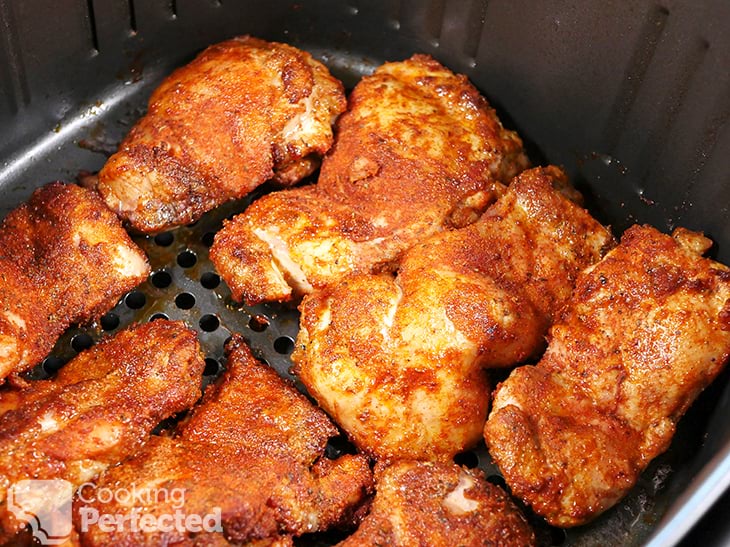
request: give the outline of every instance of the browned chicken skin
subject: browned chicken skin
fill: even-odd
[[[0,538],[6,539],[18,530],[19,524],[7,510],[5,502],[8,487],[23,479],[65,479],[76,487],[140,449],[155,426],[165,418],[191,407],[200,396],[201,377],[204,365],[196,335],[181,323],[163,320],[132,327],[80,354],[60,370],[56,378],[32,382],[25,388],[0,392],[0,399],[4,411],[0,418]]]
[[[115,305],[122,295],[146,279],[150,271],[145,255],[130,239],[113,213],[109,211],[95,192],[73,185],[51,183],[35,191],[29,200],[8,215],[0,229],[0,381],[11,374],[16,375],[32,367],[48,354],[60,334],[73,323],[82,323],[99,316]]]
[[[332,77],[324,66],[307,53],[288,45],[243,36],[209,47],[190,63],[171,74],[152,95],[146,115],[135,126],[99,174],[98,187],[108,206],[137,230],[148,233],[195,221],[205,212],[231,199],[242,197],[270,178],[287,185],[296,182],[315,170],[321,157],[332,144],[332,123],[347,105],[341,83]]]
[[[498,546],[526,547],[535,544],[535,537],[525,518],[503,490],[487,482],[479,470],[468,470],[449,463],[401,461],[389,466],[376,466],[376,495],[370,513],[351,537],[340,543],[338,547],[375,546],[409,547]]]
[[[486,101],[464,76],[457,76],[426,55],[416,55],[407,61],[385,64],[355,86],[349,100],[349,110],[338,119],[336,143],[323,162],[317,185],[268,194],[251,205],[245,212],[232,220],[217,234],[210,256],[236,299],[251,302],[287,300],[336,281],[349,274],[394,270],[404,250],[442,229],[472,223],[485,206],[484,192],[494,180],[507,181],[527,165],[519,136],[504,129]]]
[[[305,297],[301,305],[301,327],[293,357],[297,372],[311,394],[347,433],[359,448],[377,458],[449,459],[480,440],[489,402],[489,384],[483,368],[513,365],[535,355],[543,347],[545,335],[554,315],[569,297],[578,272],[598,260],[613,241],[608,231],[587,213],[552,187],[565,185],[565,176],[557,167],[524,171],[478,222],[459,230],[441,233],[410,249],[405,255],[397,278],[387,275],[355,276]]]
[[[700,256],[711,244],[705,237],[682,229],[675,230],[674,239],[646,226],[634,226],[625,233],[619,246],[579,277],[574,293],[559,322],[551,330],[548,350],[538,365],[518,368],[498,388],[484,434],[490,450],[512,490],[552,524],[564,527],[581,525],[613,505],[630,489],[651,460],[668,448],[677,422],[702,389],[721,371],[730,351],[730,268]]]
[[[177,499],[138,501],[129,505],[93,503],[76,505],[76,526],[81,532],[82,543],[88,545],[185,545],[218,543],[225,539],[236,543],[261,541],[264,545],[276,540],[287,545],[286,537],[324,529],[347,521],[372,486],[372,473],[364,456],[344,456],[334,461],[322,457],[328,438],[338,433],[324,413],[280,378],[274,370],[256,361],[241,338],[236,335],[230,347],[227,369],[220,383],[207,391],[203,401],[175,437],[156,437],[133,458],[103,474],[97,483],[97,488],[122,486],[144,492],[164,486],[168,491],[184,491],[184,504]],[[177,510],[189,515],[211,515],[219,507],[223,534],[211,532],[189,537],[184,530],[143,534],[131,532],[105,533],[96,525],[85,532],[81,528],[84,511],[95,508],[102,512],[129,514],[134,510],[154,515],[173,514]],[[85,495],[87,500],[93,497],[94,488],[89,488]]]

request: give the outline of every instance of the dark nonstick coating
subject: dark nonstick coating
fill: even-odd
[[[290,373],[291,362],[289,358],[298,329],[298,313],[292,305],[267,304],[248,307],[232,302],[228,288],[216,273],[208,257],[208,251],[215,233],[226,219],[244,210],[250,201],[271,189],[264,187],[245,200],[228,204],[207,214],[195,224],[152,236],[133,236],[149,258],[153,272],[146,282],[123,297],[118,305],[94,325],[71,329],[62,337],[49,357],[30,374],[36,378],[47,377],[75,355],[105,336],[112,335],[133,322],[145,322],[161,317],[184,321],[197,331],[206,357],[205,384],[210,383],[223,369],[225,362],[223,351],[225,341],[234,333],[242,333],[257,355],[285,377],[297,381]],[[688,456],[687,450],[701,441],[692,437],[692,428],[685,428],[686,441],[677,441],[670,452],[657,460],[643,476],[639,485],[624,502],[589,526],[565,532],[549,526],[535,516],[532,521],[543,545],[637,544],[646,539],[670,500],[666,496],[673,469]],[[144,93],[134,97],[125,117],[118,120],[108,114],[97,121],[98,127],[76,145],[89,149],[109,152],[120,135],[107,135],[103,128],[116,125],[129,127],[144,108]],[[458,457],[459,464],[482,467],[490,480],[504,487],[504,482],[483,445]],[[351,448],[341,439],[337,439],[330,449],[331,456]],[[351,82],[358,80],[361,74],[350,70],[343,79]],[[318,57],[326,61],[339,52],[318,51]],[[331,538],[314,536],[308,540],[327,545]]]
[[[383,61],[402,59],[416,52],[430,53],[452,69],[467,74],[497,108],[506,125],[520,131],[535,163],[561,163],[587,197],[590,210],[618,233],[633,222],[648,222],[665,231],[677,225],[704,230],[718,243],[714,255],[730,263],[730,182],[727,174],[730,104],[730,38],[722,30],[730,18],[728,3],[612,1],[569,6],[561,2],[496,1],[300,2],[133,1],[89,0],[60,11],[46,1],[0,2],[0,216],[25,199],[35,187],[54,179],[74,180],[83,172],[96,172],[142,112],[151,91],[171,69],[191,59],[204,46],[244,32],[291,43],[315,53],[349,87]],[[261,358],[289,378],[290,356],[299,316],[290,306],[262,305],[251,308],[235,305],[207,257],[212,235],[225,218],[244,209],[249,200],[223,206],[194,224],[156,237],[136,237],[152,263],[154,275],[95,325],[72,329],[60,339],[50,358],[32,373],[37,377],[51,374],[80,350],[134,321],[147,321],[160,316],[184,320],[198,331],[207,360],[205,383],[222,371],[224,342],[232,332],[241,332]],[[628,498],[590,525],[564,532],[533,519],[543,545],[638,545],[645,542],[670,505],[730,438],[728,379],[727,371],[704,393],[682,421],[670,450],[652,463]],[[482,467],[493,482],[501,480],[483,447],[459,458],[460,463]],[[331,456],[350,448],[339,438],[330,447]],[[328,536],[306,540],[328,543],[338,538]]]

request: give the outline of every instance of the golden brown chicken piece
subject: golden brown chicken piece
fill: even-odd
[[[149,102],[147,114],[139,121],[99,173],[98,188],[108,205],[137,230],[148,233],[195,221],[204,213],[229,200],[242,197],[269,178],[284,184],[295,183],[315,170],[321,157],[333,144],[332,123],[347,106],[342,84],[330,75],[327,69],[307,53],[287,45],[243,36],[209,47],[190,63],[171,74],[154,92]]]
[[[619,246],[579,277],[574,294],[558,323],[552,328],[547,352],[537,366],[518,367],[498,389],[484,434],[490,450],[513,492],[554,525],[565,527],[583,524],[617,502],[631,488],[651,460],[668,448],[677,422],[702,389],[721,371],[730,351],[730,268],[700,256],[711,244],[699,234],[678,228],[670,238],[649,227],[635,226],[625,233]]]
[[[127,329],[81,353],[61,369],[54,379],[31,382],[29,386],[0,394],[0,399],[6,399],[6,410],[0,417],[0,538],[8,539],[22,525],[9,513],[6,504],[7,488],[23,479],[64,479],[76,487],[139,450],[159,422],[192,406],[201,394],[201,377],[204,365],[196,335],[182,323],[161,320]]]
[[[353,88],[348,110],[337,122],[337,141],[323,162],[317,185],[268,194],[253,204],[242,214],[232,220],[217,234],[210,256],[235,298],[249,303],[290,299],[336,281],[349,274],[394,270],[403,251],[441,229],[473,223],[485,206],[484,192],[494,180],[507,181],[528,164],[518,135],[503,128],[494,111],[464,76],[457,76],[428,56],[416,55],[407,61],[385,64]]]
[[[347,521],[372,486],[372,475],[366,457],[346,455],[334,461],[323,457],[328,438],[338,433],[325,414],[279,377],[273,369],[255,361],[242,338],[236,336],[230,345],[227,369],[220,383],[207,391],[203,401],[175,437],[157,437],[133,458],[103,474],[95,486],[86,489],[84,499],[91,501],[95,491],[108,487],[123,487],[144,493],[157,492],[162,486],[167,493],[184,492],[184,496],[141,495],[128,504],[80,503],[75,507],[76,524],[85,545],[189,545],[227,540],[237,543],[282,541],[286,545],[286,537],[321,530]],[[155,515],[164,514],[207,517],[209,525],[194,538],[184,526],[134,533],[128,526],[124,531],[104,532],[89,516],[95,511],[101,513]]]
[[[29,201],[10,213],[0,229],[0,382],[10,374],[16,375],[32,367],[48,354],[60,334],[73,323],[82,323],[99,316],[115,305],[120,296],[148,278],[149,268],[145,255],[130,239],[113,213],[109,211],[96,193],[71,184],[51,183],[35,191]]]
[[[376,494],[370,513],[352,536],[340,543],[338,547],[375,546],[409,547],[498,546],[526,547],[535,544],[535,536],[523,515],[502,489],[487,482],[480,470],[467,470],[450,463],[401,461],[389,466],[377,465],[376,470]]]
[[[556,313],[571,294],[575,277],[585,267],[597,261],[613,241],[609,232],[582,209],[552,187],[565,184],[565,175],[553,167],[528,170],[516,178],[504,195],[477,222],[465,228],[436,235],[407,251],[396,279],[389,275],[354,276],[306,297],[301,306],[301,327],[292,359],[306,388],[363,451],[380,459],[448,459],[479,441],[488,410],[489,384],[483,368],[513,365],[533,356],[543,348],[544,336]]]

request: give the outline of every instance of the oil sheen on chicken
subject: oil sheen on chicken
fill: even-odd
[[[372,487],[372,473],[365,457],[346,455],[334,460],[323,457],[327,440],[338,433],[325,414],[278,376],[274,370],[256,361],[241,336],[233,336],[225,373],[218,385],[209,387],[202,402],[173,437],[155,437],[135,457],[103,474],[95,485],[86,488],[83,497],[88,503],[78,500],[74,510],[83,545],[205,545],[226,543],[289,544],[291,537],[351,522],[354,512]],[[175,515],[208,517],[208,527],[194,534],[182,524],[169,529],[153,525],[147,531],[126,529],[109,532],[89,517],[94,511],[125,515]],[[134,501],[105,503],[94,493],[112,487],[122,487],[141,493]]]
[[[633,226],[623,235],[620,245],[579,277],[574,294],[561,317],[551,331],[547,352],[537,365],[517,368],[496,391],[494,406],[484,431],[489,449],[513,492],[553,525],[564,527],[582,525],[616,503],[633,485],[651,460],[668,448],[678,421],[702,389],[717,376],[730,354],[730,268],[701,256],[711,242],[699,234],[678,228],[671,237],[646,226]]]
[[[201,377],[204,365],[196,335],[182,323],[161,320],[130,328],[81,353],[61,369],[54,379],[29,382],[29,386],[0,392],[0,509],[0,539],[8,540],[23,524],[17,521],[6,505],[8,488],[22,480],[64,479],[76,487],[136,452],[147,441],[152,430],[161,421],[192,406],[201,395]],[[27,512],[37,513],[49,500],[38,499],[39,507],[24,506]]]
[[[527,547],[535,544],[535,536],[521,512],[502,489],[486,481],[481,471],[464,469],[451,463],[400,461],[388,466],[376,465],[376,494],[370,513],[351,537],[340,543],[338,547],[390,546],[395,547],[443,547],[488,545],[508,547]]]
[[[0,381],[12,374],[15,381],[20,381],[17,375],[35,365],[49,353],[61,333],[73,323],[84,323],[103,314],[115,305],[120,297],[146,279],[150,271],[144,253],[131,240],[114,214],[108,210],[95,192],[71,184],[51,183],[35,191],[28,202],[11,212],[4,221],[0,233]]]
[[[566,178],[560,170],[551,167],[524,171],[479,221],[463,229],[438,234],[407,251],[396,279],[390,275],[357,275],[305,297],[301,305],[301,327],[293,357],[299,376],[310,392],[361,449],[376,458],[397,459],[402,458],[447,460],[479,441],[487,414],[490,389],[484,368],[511,366],[536,355],[544,346],[544,337],[558,310],[571,294],[575,278],[582,269],[597,261],[613,242],[610,233],[581,208],[553,187],[565,187]]]
[[[218,232],[210,256],[235,298],[249,303],[288,300],[334,282],[349,274],[395,270],[403,251],[438,231],[474,222],[484,209],[492,181],[506,181],[528,165],[518,135],[503,128],[494,111],[464,76],[457,76],[428,56],[418,54],[405,61],[385,64],[359,82],[349,97],[349,110],[338,119],[335,145],[324,159],[318,184],[265,195]]]
[[[195,221],[205,212],[231,199],[242,197],[269,178],[286,185],[297,182],[314,171],[333,141],[332,124],[347,105],[341,83],[330,75],[327,69],[307,53],[288,45],[243,36],[209,47],[190,63],[171,74],[151,96],[147,113],[134,127],[99,173],[98,188],[109,207],[137,230],[148,233]]]

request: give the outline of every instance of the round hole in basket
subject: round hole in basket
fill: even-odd
[[[93,340],[90,335],[85,333],[81,333],[76,335],[72,338],[71,345],[75,352],[79,352],[83,351],[89,348],[94,344]]]
[[[205,359],[205,366],[203,374],[209,376],[217,374],[219,370],[220,366],[217,360],[209,357]]]
[[[263,315],[259,314],[250,317],[248,324],[249,328],[255,332],[261,332],[265,331],[268,327],[270,323],[269,318]]]
[[[195,304],[195,296],[190,293],[185,292],[177,295],[175,299],[175,304],[179,309],[183,309],[185,310],[193,308]]]
[[[171,245],[174,241],[174,237],[172,233],[168,232],[164,232],[157,234],[154,238],[154,242],[159,246],[166,247]]]
[[[220,321],[216,315],[210,314],[206,314],[201,317],[199,321],[199,325],[202,330],[206,332],[212,332],[218,329],[220,325]]]
[[[218,287],[220,283],[220,276],[213,272],[205,272],[201,277],[200,282],[203,287],[210,290],[214,289]]]
[[[153,286],[160,289],[168,287],[172,284],[172,277],[167,271],[161,270],[163,271],[154,272],[151,277],[151,282]]]
[[[150,316],[149,321],[164,320],[168,320],[169,318],[168,314],[163,313],[159,312],[161,313],[156,313]]]
[[[131,309],[140,309],[145,306],[146,300],[146,296],[140,291],[135,290],[127,294],[125,298],[125,302],[127,306]]]
[[[215,234],[214,232],[207,232],[201,237],[201,242],[204,246],[209,247],[213,246]]]
[[[197,261],[197,257],[193,251],[186,250],[179,253],[177,257],[177,262],[180,267],[185,268],[189,268],[195,265]]]
[[[279,336],[274,342],[274,348],[276,352],[283,355],[287,355],[291,353],[294,349],[294,340],[287,336]]]
[[[58,357],[54,356],[48,356],[42,363],[43,370],[48,374],[51,375],[56,373],[65,364],[64,360]]]
[[[100,320],[100,324],[103,330],[108,331],[114,330],[119,326],[120,322],[119,316],[114,313],[110,312],[102,316]]]

